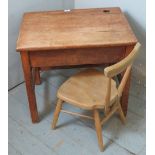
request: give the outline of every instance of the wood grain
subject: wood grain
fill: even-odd
[[[41,67],[60,66],[78,65],[95,64],[116,63],[122,59],[124,55],[125,47],[106,47],[104,48],[96,48],[78,49],[59,50],[50,51],[46,51],[42,52],[41,51],[35,52],[30,52],[30,57],[31,65],[34,67]]]
[[[125,85],[124,90],[122,93],[122,96],[120,100],[121,106],[123,110],[124,115],[126,116],[127,115],[128,105],[128,99],[130,87],[130,83],[132,68],[128,76],[128,78]],[[128,56],[130,54],[134,47],[132,44],[131,46],[127,46],[125,52],[124,53],[124,57]],[[121,78],[122,79],[124,75],[124,73],[122,73],[120,74]]]
[[[101,72],[94,69],[87,69],[89,70],[80,71],[82,72],[76,74],[71,77],[63,84],[60,87],[57,94],[57,97],[77,107],[89,110],[96,108],[100,108],[101,109],[105,108],[105,107],[107,103],[105,99],[105,98],[107,94],[107,86],[108,78],[104,76],[105,75]],[[111,95],[108,103],[108,107],[110,103],[112,104],[116,100],[117,96],[118,93],[116,88],[116,84],[114,80],[111,80]]]
[[[59,115],[60,112],[62,107],[63,101],[64,100],[58,99],[56,109],[54,113],[52,125],[53,130],[54,129],[56,125]]]
[[[118,74],[123,72],[124,70],[124,74],[122,74],[122,79],[118,88],[118,96],[121,97],[122,105],[123,109],[125,113],[124,113],[126,116],[128,101],[128,95],[130,84],[129,84],[131,73],[131,67],[133,62],[137,56],[139,52],[139,50],[141,46],[141,45],[142,44],[138,43],[133,47],[135,48],[131,47],[129,49],[129,46],[126,50],[126,55],[127,55],[124,59],[117,63],[109,67],[106,67],[104,70],[104,72],[106,76],[111,78],[112,77],[118,75]],[[132,50],[131,52],[131,48],[133,48]],[[125,93],[125,95],[121,95],[123,94]],[[124,93],[123,91],[124,89]]]
[[[97,47],[116,46],[134,44],[138,41],[137,40],[130,27],[125,17],[119,8],[99,8],[97,9],[87,9],[73,10],[67,13],[62,11],[37,12],[26,13],[24,14],[22,23],[17,43],[17,51],[26,51],[24,50],[31,51],[46,50],[57,49],[80,48]],[[109,12],[105,12],[104,10],[109,10]]]
[[[20,51],[22,57],[23,69],[24,72],[30,108],[32,121],[37,122],[38,118],[35,95],[34,84],[35,79],[36,84],[40,84],[40,75],[38,70],[36,73],[34,79],[32,78],[34,77],[31,72],[32,68],[38,68],[42,69],[62,67],[74,66],[82,66],[86,65],[90,66],[95,65],[112,64],[118,62],[129,54],[134,46],[138,42],[134,34],[131,29],[129,24],[125,17],[120,8],[116,7],[112,8],[105,8],[85,9],[81,9],[71,10],[70,12],[58,11],[34,12],[25,13],[21,25],[18,38],[16,47],[17,51]],[[129,88],[129,84],[130,74],[124,89],[126,90],[122,93],[121,104],[125,114],[127,110],[127,104]]]
[[[26,84],[27,94],[29,102],[30,114],[31,114],[32,122],[34,123],[39,121],[39,118],[37,108],[35,93],[33,85],[33,77],[30,64],[29,57],[27,52],[21,52],[21,56],[23,68],[25,81]]]
[[[125,123],[125,117],[121,106],[120,99],[122,95],[123,90],[130,74],[131,67],[133,62],[137,56],[139,51],[140,45],[140,43],[137,43],[134,48],[128,56],[119,62],[111,66],[105,68],[104,71],[104,75],[102,71],[98,71],[94,69],[87,69],[76,74],[71,77],[62,84],[58,90],[57,94],[58,100],[64,101],[65,102],[82,109],[87,110],[93,110],[94,114],[95,127],[96,129],[98,139],[98,143],[101,151],[103,151],[104,147],[102,137],[102,130],[101,125],[102,125],[113,115],[117,112],[118,112],[122,123]],[[117,89],[116,82],[111,77],[115,76],[124,71],[125,70],[126,70],[124,74],[121,82]],[[57,121],[60,110],[59,105],[60,107],[60,103],[58,101],[54,115],[54,117],[53,122]],[[92,120],[92,117],[62,110],[66,113],[82,117],[89,119],[91,118]],[[102,120],[100,121],[99,109],[104,111],[104,116]],[[53,126],[55,127],[55,123],[53,123],[54,125]]]
[[[99,112],[97,109],[94,109],[94,114],[95,126],[98,140],[98,144],[99,144],[100,151],[103,151],[104,147],[103,143],[102,132],[101,124]]]

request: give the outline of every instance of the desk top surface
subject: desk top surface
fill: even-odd
[[[78,48],[101,47],[114,46],[127,45],[131,45],[136,44],[137,40],[124,15],[119,8],[98,8],[96,9],[78,9],[72,10],[68,12],[60,11],[34,12],[26,13],[24,14],[17,42],[17,48],[16,46],[17,51],[36,51],[57,49]]]

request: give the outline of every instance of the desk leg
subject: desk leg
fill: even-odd
[[[24,75],[25,79],[27,94],[29,103],[29,107],[31,116],[32,122],[35,123],[39,121],[39,118],[37,108],[36,102],[35,91],[35,87],[33,85],[33,77],[31,68],[29,58],[28,52],[21,52],[21,56],[23,68]]]
[[[128,105],[128,101],[129,93],[130,85],[131,75],[131,71],[129,75],[129,76],[124,89],[122,95],[121,100],[121,104],[125,117],[127,115]],[[134,47],[133,45],[126,47],[126,49],[124,57],[125,57],[131,52]]]
[[[128,99],[129,95],[130,83],[131,75],[131,71],[130,74],[128,78],[127,82],[122,94],[121,100],[121,104],[125,117],[127,115],[128,105]]]
[[[35,83],[36,85],[40,85],[41,83],[40,70],[41,69],[37,67],[36,69],[35,67]]]

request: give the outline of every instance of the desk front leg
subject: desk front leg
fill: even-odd
[[[31,67],[30,63],[29,56],[28,52],[23,51],[22,53],[21,51],[21,57],[23,69],[25,81],[27,93],[29,104],[29,106],[31,117],[32,122],[35,123],[39,121],[39,118],[37,108],[35,93],[35,88],[33,84],[33,76]]]

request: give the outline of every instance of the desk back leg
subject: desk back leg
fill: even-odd
[[[129,93],[130,85],[131,75],[131,71],[128,77],[128,80],[127,81],[124,89],[122,95],[120,103],[121,102],[122,109],[124,113],[125,117],[127,115],[128,107],[128,103]],[[131,52],[134,47],[133,45],[126,47],[126,49],[124,57],[125,57]]]
[[[27,94],[29,103],[29,107],[31,116],[32,122],[35,123],[39,121],[39,118],[37,108],[35,93],[35,87],[33,85],[33,78],[32,71],[30,63],[29,56],[28,52],[27,52],[24,51],[20,53],[21,55],[22,64],[23,68],[24,75],[26,86]]]
[[[121,101],[120,100],[122,108],[123,111],[125,116],[127,115],[128,108],[128,104],[129,92],[130,86],[131,72],[130,73],[130,74],[126,83],[124,90],[122,94]]]
[[[34,74],[35,78],[35,83],[36,85],[40,85],[41,83],[40,70],[39,66],[38,68],[37,66],[35,69],[35,76]]]

